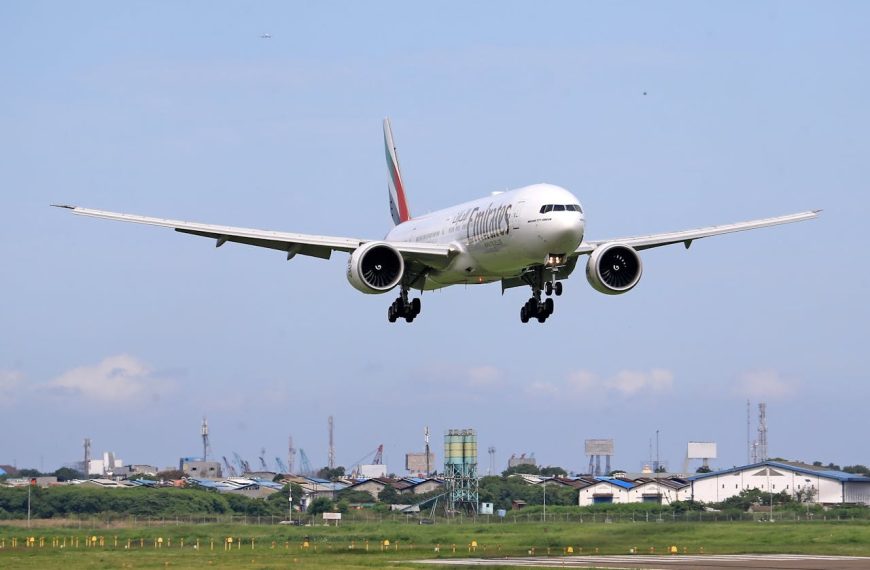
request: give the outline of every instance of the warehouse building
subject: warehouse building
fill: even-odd
[[[756,489],[766,492],[779,493],[783,491],[792,496],[811,496],[810,502],[827,505],[842,504],[859,504],[870,505],[870,478],[858,475],[800,464],[771,461],[765,461],[749,465],[710,473],[696,475],[690,478],[691,488],[690,498],[704,503],[715,503],[740,494],[743,490]]]

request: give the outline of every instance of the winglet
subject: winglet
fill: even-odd
[[[391,215],[396,225],[411,219],[411,218],[405,195],[404,184],[402,179],[395,146],[393,139],[391,128],[391,124],[389,118],[385,118],[383,122],[384,134],[385,152],[388,170],[388,185]]]

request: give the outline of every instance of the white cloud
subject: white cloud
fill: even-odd
[[[526,387],[526,392],[531,395],[540,396],[558,396],[560,392],[560,387],[551,382],[536,381]]]
[[[527,392],[532,395],[574,399],[580,398],[586,401],[593,399],[600,399],[615,395],[629,398],[649,394],[658,394],[672,391],[675,377],[671,371],[663,369],[653,369],[649,371],[622,370],[610,377],[604,378],[588,370],[581,370],[570,372],[565,378],[563,382],[535,382],[527,386]]]
[[[118,355],[105,358],[96,365],[84,366],[67,371],[48,383],[48,387],[79,395],[91,400],[107,403],[133,402],[145,397],[158,397],[164,392],[172,388],[172,384],[164,379],[157,378],[146,364],[129,355]]]
[[[625,370],[619,372],[605,383],[607,387],[620,393],[625,396],[631,396],[643,392],[666,392],[671,390],[673,386],[673,373],[667,370],[661,369],[654,369],[648,372]]]
[[[21,372],[12,370],[0,370],[0,404],[8,404],[12,402],[17,391],[22,383],[24,377]]]
[[[468,384],[471,387],[488,388],[486,387],[500,386],[502,383],[502,371],[497,367],[490,365],[483,365],[469,368],[465,372]]]
[[[795,382],[784,378],[778,371],[770,369],[745,372],[738,379],[738,391],[740,395],[752,398],[783,398],[791,396],[796,392]]]

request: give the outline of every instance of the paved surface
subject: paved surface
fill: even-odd
[[[821,556],[805,555],[681,555],[669,556],[628,555],[624,556],[575,556],[553,557],[495,558],[488,559],[476,558],[459,558],[416,561],[423,564],[458,566],[485,566],[537,568],[617,568],[629,570],[664,570],[694,568],[706,570],[725,570],[746,568],[780,570],[870,570],[870,557]]]

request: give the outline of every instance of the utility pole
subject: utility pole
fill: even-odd
[[[328,418],[329,439],[328,460],[328,467],[331,472],[335,467],[335,460],[334,437],[334,425],[333,416],[330,415]]]

